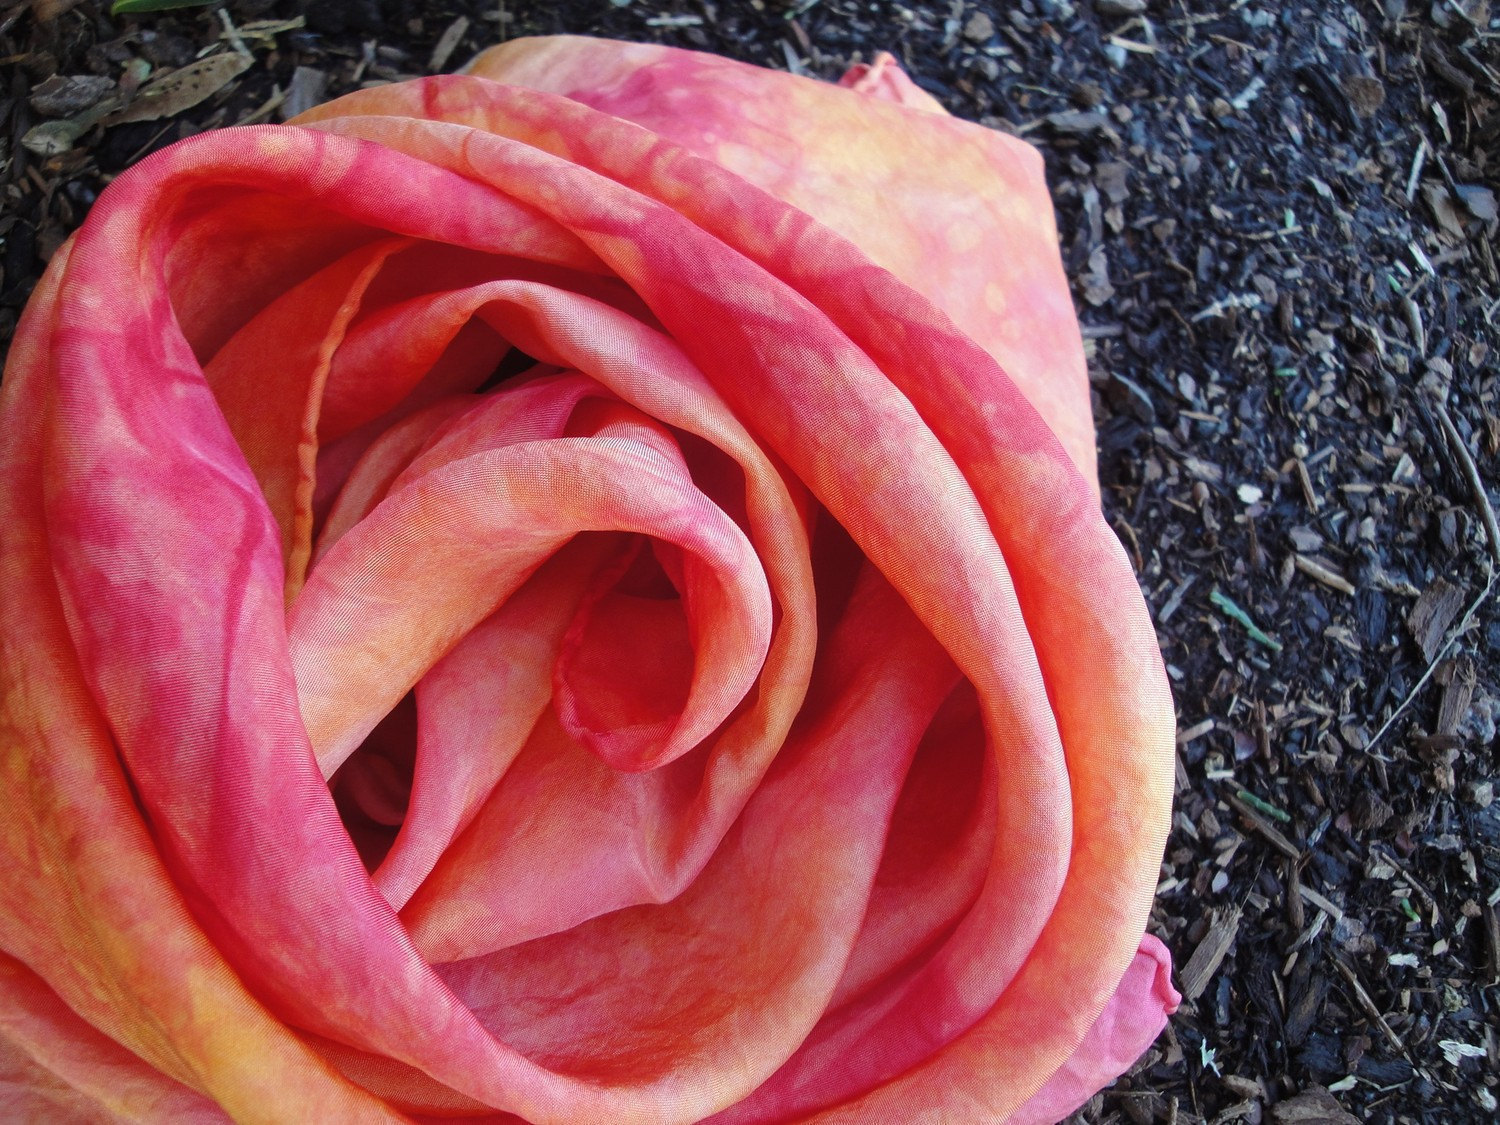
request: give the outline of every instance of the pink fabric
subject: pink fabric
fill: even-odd
[[[1051,1125],[1077,1110],[1098,1090],[1129,1068],[1166,1025],[1167,1017],[1176,1010],[1182,997],[1171,984],[1171,955],[1157,938],[1147,933],[1116,992],[1072,1056],[1048,1080],[1010,1119],[1010,1125]]]
[[[871,97],[895,103],[907,108],[940,114],[947,114],[939,102],[913,82],[900,68],[894,57],[889,52],[878,52],[872,63],[858,63],[851,67],[840,80],[840,85]]]
[[[1023,143],[948,117],[884,56],[837,87],[667,48],[560,37],[506,43],[458,75],[362,91],[281,126],[208,133],[157,154],[115,181],[49,268],[18,329],[0,398],[0,1117],[98,1120],[671,1122],[1044,1121],[1062,1115],[1138,1057],[1176,1004],[1161,944],[1143,935],[1171,809],[1173,710],[1151,623],[1124,554],[1100,514],[1083,356],[1038,155]]]

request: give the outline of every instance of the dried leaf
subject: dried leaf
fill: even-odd
[[[80,137],[91,126],[92,122],[85,123],[80,119],[64,119],[45,122],[30,129],[21,137],[21,145],[28,151],[44,158],[60,155],[69,151]]]
[[[53,75],[33,89],[29,98],[29,104],[39,114],[50,117],[66,117],[79,113],[96,105],[117,88],[111,79],[93,75]]]
[[[132,103],[123,110],[107,119],[106,124],[110,125],[153,120],[172,116],[200,103],[221,89],[250,66],[253,59],[235,52],[226,52],[202,59],[153,80],[141,89]]]
[[[22,148],[44,158],[60,155],[69,151],[79,138],[119,105],[119,97],[112,95],[93,107],[71,117],[41,123],[27,131],[21,139]]]
[[[47,22],[70,10],[82,0],[33,0],[32,5],[33,14],[38,22]]]
[[[194,7],[207,6],[217,0],[116,0],[111,9],[111,15],[134,14]]]

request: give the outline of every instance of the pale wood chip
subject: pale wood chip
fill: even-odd
[[[1193,1000],[1200,996],[1222,963],[1236,939],[1242,912],[1237,906],[1232,906],[1217,915],[1209,929],[1179,973],[1183,994],[1186,999]]]
[[[1272,1108],[1270,1112],[1272,1122],[1276,1125],[1359,1125],[1358,1118],[1346,1111],[1331,1092],[1321,1086],[1312,1086],[1295,1096],[1282,1101]]]
[[[1427,661],[1432,661],[1441,645],[1444,634],[1457,615],[1463,603],[1463,591],[1443,578],[1437,578],[1421,594],[1408,616],[1408,627]]]
[[[1356,588],[1341,574],[1324,562],[1314,557],[1298,553],[1294,558],[1296,568],[1303,573],[1330,588],[1351,596],[1356,593]]]

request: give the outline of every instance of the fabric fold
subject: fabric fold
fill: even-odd
[[[736,1123],[1057,1120],[1128,1067],[1176,1007],[1167,952],[1145,929],[1171,807],[1173,711],[1150,619],[1123,551],[1101,516],[1083,355],[1038,155],[1024,143],[951,118],[882,54],[834,86],[669,48],[561,37],[507,43],[458,74],[365,90],[280,125],[205,134],[164,150],[117,178],[54,261],[21,323],[0,398],[0,1015],[0,1114],[81,1119]]]

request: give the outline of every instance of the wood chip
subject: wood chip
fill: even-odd
[[[1287,534],[1298,551],[1315,551],[1321,549],[1325,542],[1321,534],[1311,528],[1301,526],[1297,526],[1289,529]]]
[[[1224,472],[1221,466],[1209,461],[1189,455],[1181,457],[1182,468],[1193,479],[1213,484],[1222,483],[1224,476]]]
[[[1487,902],[1481,905],[1481,912],[1484,924],[1484,931],[1487,957],[1488,981],[1489,986],[1500,985],[1500,922],[1494,904]]]
[[[1325,896],[1304,884],[1299,884],[1298,891],[1300,895],[1305,901],[1328,914],[1336,922],[1341,921],[1345,915],[1340,907]]]
[[[1314,513],[1321,509],[1321,502],[1315,490],[1305,461],[1298,457],[1294,463],[1299,483],[1308,506]]]
[[[154,79],[142,88],[127,107],[105,119],[104,124],[108,126],[170,117],[191,108],[215,94],[250,66],[253,60],[233,51],[207,57]]]
[[[1441,697],[1435,734],[1448,736],[1456,735],[1460,723],[1468,716],[1477,680],[1473,659],[1465,653],[1454,660]]]
[[[1435,75],[1466,96],[1472,94],[1475,84],[1473,79],[1449,60],[1443,48],[1433,38],[1424,38],[1421,53],[1422,59]]]
[[[1300,893],[1300,865],[1295,860],[1288,865],[1288,874],[1286,896],[1288,919],[1292,929],[1300,933],[1305,927],[1305,912]]]
[[[1303,573],[1330,588],[1350,596],[1356,594],[1356,588],[1341,574],[1324,562],[1314,557],[1298,553],[1294,560],[1296,568]]]
[[[984,43],[993,37],[995,33],[995,28],[992,18],[983,11],[976,11],[969,19],[965,25],[963,31],[965,38],[975,43]]]
[[[1100,192],[1114,204],[1124,203],[1129,196],[1128,178],[1130,165],[1116,161],[1097,164],[1094,171],[1095,183]]]
[[[469,30],[470,22],[467,17],[459,16],[448,26],[435,45],[429,61],[429,70],[434,73],[443,71],[453,53]]]
[[[1045,120],[1056,132],[1069,135],[1083,135],[1098,131],[1113,134],[1107,115],[1101,111],[1090,112],[1078,111],[1060,111],[1047,116]]]
[[[1221,965],[1237,936],[1241,915],[1240,907],[1232,906],[1217,914],[1209,929],[1179,973],[1182,994],[1190,1001],[1200,996]]]
[[[294,70],[278,112],[283,122],[295,117],[321,103],[324,99],[328,79],[326,73],[320,69],[303,66],[298,66]]]
[[[1427,661],[1432,661],[1438,651],[1445,633],[1463,605],[1463,591],[1443,578],[1438,578],[1423,591],[1408,616],[1408,627]]]
[[[1293,996],[1289,1007],[1285,1026],[1288,1044],[1298,1048],[1305,1042],[1315,1023],[1325,1001],[1330,984],[1329,978],[1311,968],[1310,959],[1304,959],[1293,976],[1292,987]]]
[[[1484,222],[1492,222],[1500,218],[1500,203],[1493,190],[1480,185],[1456,184],[1454,190],[1458,198],[1474,217]]]
[[[1445,184],[1428,182],[1422,185],[1421,192],[1425,202],[1442,229],[1454,239],[1462,239],[1464,235],[1463,220],[1458,211],[1455,199]],[[1407,304],[1416,305],[1408,298],[1402,297],[1404,312]],[[1425,349],[1419,339],[1417,349],[1420,354],[1425,354]],[[1411,313],[1407,311],[1407,319],[1411,320]]]
[[[1270,1114],[1273,1125],[1359,1125],[1359,1119],[1345,1110],[1330,1091],[1320,1086],[1312,1086],[1295,1096],[1284,1100],[1271,1108]]]
[[[1301,850],[1279,830],[1261,815],[1255,809],[1232,793],[1225,793],[1225,798],[1245,820],[1249,822],[1257,832],[1282,854],[1293,860],[1300,858]]]
[[[1384,104],[1386,94],[1384,84],[1377,78],[1361,75],[1350,75],[1343,78],[1341,83],[1344,93],[1348,96],[1351,107],[1359,117],[1368,119],[1376,115]]]
[[[1396,1049],[1405,1053],[1405,1046],[1402,1040],[1390,1026],[1363,986],[1353,968],[1347,965],[1337,956],[1332,956],[1332,960],[1335,967],[1349,985],[1357,1003],[1380,1029]]]
[[[1482,525],[1485,529],[1488,549],[1492,560],[1500,567],[1500,526],[1474,460],[1442,401],[1436,401],[1433,407],[1453,454],[1459,462],[1465,478],[1471,489]]]
[[[1184,746],[1216,729],[1216,719],[1209,717],[1180,732],[1177,737],[1178,746]]]
[[[1266,1095],[1263,1086],[1256,1080],[1233,1074],[1225,1074],[1221,1080],[1225,1088],[1239,1098],[1244,1099],[1264,1099]]]

